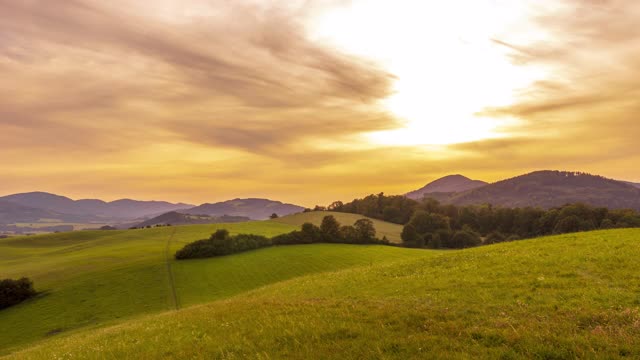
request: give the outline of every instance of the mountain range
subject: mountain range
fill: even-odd
[[[427,196],[445,203],[457,205],[466,205],[489,204],[506,207],[536,207],[549,208],[578,202],[615,209],[626,208],[640,210],[640,184],[632,183],[610,179],[600,176],[577,172],[557,171],[544,170],[531,173],[485,185],[475,186],[467,190],[444,192],[422,192]],[[447,177],[437,180],[420,190],[408,194],[413,194],[424,189],[456,189],[456,186],[472,186],[471,179],[456,177]]]
[[[203,216],[199,221],[206,221],[219,222],[221,218],[236,222],[240,219],[264,220],[274,213],[282,216],[303,211],[303,207],[266,199],[236,199],[212,204],[208,203],[198,206],[182,203],[173,203],[162,201],[141,201],[125,199],[108,202],[93,199],[73,200],[67,197],[43,192],[32,192],[11,195],[0,197],[0,224],[31,223],[45,222],[56,223],[74,222],[79,223],[126,223],[134,225],[153,217],[157,223],[189,223],[196,218],[192,218],[176,216],[166,218],[155,218],[167,213],[178,213]]]
[[[221,219],[237,220],[241,219],[264,220],[275,214],[282,216],[302,212],[304,207],[267,199],[236,199],[215,203],[206,203],[199,206],[161,201],[140,201],[125,199],[109,202],[93,199],[73,200],[67,197],[41,192],[31,192],[0,197],[0,224],[35,223],[108,223],[134,226],[141,223],[146,225],[166,223],[176,224],[208,221],[217,222]],[[420,199],[427,196],[443,202],[457,205],[490,204],[506,207],[524,207],[528,206],[547,208],[578,202],[610,208],[629,208],[640,210],[640,184],[610,179],[599,176],[576,172],[544,170],[531,173],[493,183],[470,179],[462,175],[450,175],[432,182],[421,188],[406,194],[409,198]]]
[[[139,201],[128,199],[123,199],[110,202],[94,199],[73,200],[67,197],[43,192],[32,192],[11,195],[0,197],[0,201],[8,202],[26,207],[45,210],[60,214],[109,219],[131,219],[178,210],[194,207],[194,205],[180,203],[176,204],[162,201]]]

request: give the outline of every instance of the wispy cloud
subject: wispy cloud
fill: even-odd
[[[544,69],[546,76],[520,92],[512,105],[496,107],[487,104],[482,116],[517,118],[517,125],[507,129],[505,138],[434,148],[419,146],[382,146],[369,143],[363,133],[398,128],[402,122],[379,103],[393,92],[395,77],[378,63],[344,53],[327,44],[310,39],[307,26],[312,15],[346,1],[159,0],[152,3],[129,0],[69,0],[54,3],[42,0],[0,0],[2,15],[0,29],[0,170],[3,174],[2,192],[42,189],[86,196],[140,196],[195,201],[246,195],[279,197],[288,201],[319,202],[380,191],[401,193],[443,174],[458,172],[489,180],[538,168],[569,168],[640,180],[640,173],[630,167],[640,159],[633,149],[640,132],[640,5],[634,0],[599,1],[549,0],[530,13],[529,22],[543,36],[534,41],[505,35],[486,40],[505,50],[514,65]],[[430,92],[424,106],[439,105],[438,92]],[[439,45],[417,44],[437,54]]]

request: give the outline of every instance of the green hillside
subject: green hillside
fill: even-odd
[[[111,323],[116,323],[132,317],[160,312],[224,298],[263,286],[305,274],[343,269],[354,266],[414,257],[422,254],[405,249],[385,247],[322,245],[273,248],[223,258],[177,262],[171,256],[186,243],[207,237],[218,228],[225,228],[234,233],[253,233],[271,236],[295,230],[294,226],[269,221],[227,224],[183,226],[121,231],[88,231],[0,239],[0,278],[16,278],[27,276],[34,280],[37,290],[44,292],[41,296],[15,307],[0,311],[0,354],[44,338]]]
[[[488,246],[461,251],[434,252],[415,250],[416,258],[387,263],[374,261],[367,265],[330,273],[314,274],[267,286],[210,304],[143,318],[115,326],[53,339],[11,357],[31,359],[71,358],[183,358],[266,359],[275,358],[396,359],[429,358],[456,359],[479,358],[512,359],[639,358],[640,351],[640,230],[613,230],[560,236]],[[286,248],[282,247],[254,252],[255,260]],[[347,249],[343,244],[329,246]]]
[[[270,221],[286,224],[293,225],[298,227],[307,222],[320,226],[323,218],[328,215],[333,215],[341,225],[353,225],[355,221],[366,217],[362,215],[347,213],[323,211],[315,211],[311,212],[294,214],[275,219]],[[377,237],[381,238],[385,235],[390,242],[399,243],[401,242],[401,233],[404,226],[374,219],[369,219],[373,221],[377,232]]]

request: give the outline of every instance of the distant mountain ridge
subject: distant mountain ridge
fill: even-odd
[[[198,206],[181,203],[176,204],[163,201],[139,201],[128,199],[123,199],[110,202],[94,199],[73,200],[67,197],[43,192],[31,192],[9,195],[0,197],[0,224],[27,223],[36,223],[45,219],[55,222],[108,222],[132,226],[148,218],[150,222],[179,224],[183,223],[236,222],[242,220],[261,220],[269,218],[273,213],[283,216],[304,211],[303,207],[267,199],[236,199],[212,204],[208,203]],[[201,216],[198,221],[193,217],[176,215],[176,213]]]
[[[9,202],[27,207],[51,211],[60,214],[99,217],[113,219],[129,219],[155,215],[162,213],[194,207],[194,205],[180,203],[176,204],[162,201],[139,201],[128,199],[123,199],[110,202],[106,202],[101,200],[91,199],[73,200],[67,197],[43,192],[31,192],[27,193],[16,194],[0,197],[0,201],[4,201]]]
[[[628,182],[625,181],[625,183],[629,184],[637,188],[640,188],[640,183]]]
[[[436,180],[428,184],[422,188],[408,193],[405,195],[409,198],[419,200],[423,198],[425,194],[442,193],[458,193],[478,188],[489,184],[488,183],[480,180],[473,180],[462,175],[456,174],[458,175],[450,175]]]
[[[230,223],[250,221],[249,217],[239,216],[233,216],[225,215],[216,217],[205,215],[194,215],[181,213],[173,211],[161,215],[135,225],[135,227],[141,228],[143,227],[161,225],[176,225],[199,224]]]
[[[225,215],[234,216],[243,216],[255,220],[261,220],[268,219],[273,212],[279,216],[283,216],[304,211],[304,207],[296,205],[283,203],[279,201],[275,201],[267,199],[251,198],[246,199],[235,199],[211,204],[207,203],[187,210],[178,211],[186,214],[199,215],[207,215],[217,217]]]
[[[25,223],[37,222],[41,219],[57,219],[63,216],[63,215],[50,211],[42,209],[34,208],[14,203],[8,201],[0,200],[0,224]]]
[[[460,193],[436,194],[433,197],[442,202],[460,205],[489,204],[506,207],[525,207],[529,206],[547,208],[580,202],[592,205],[617,209],[626,208],[640,210],[640,188],[626,182],[610,179],[600,176],[577,172],[543,170],[545,171],[538,171],[490,184]]]

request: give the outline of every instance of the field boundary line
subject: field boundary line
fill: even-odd
[[[175,310],[180,310],[180,305],[177,294],[174,277],[171,265],[171,260],[170,249],[171,243],[177,230],[175,227],[167,240],[165,252],[166,264],[168,276],[170,291],[170,295],[172,299]]]

